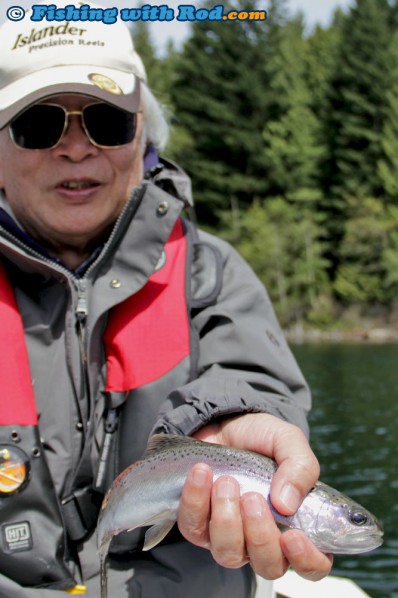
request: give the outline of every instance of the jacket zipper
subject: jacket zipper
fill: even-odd
[[[2,226],[0,226],[0,230],[5,238],[9,240],[29,257],[34,258],[51,267],[52,270],[63,275],[75,289],[77,293],[77,300],[74,312],[82,366],[85,389],[89,400],[89,395],[88,354],[87,324],[88,314],[87,289],[88,277],[97,264],[106,254],[111,248],[126,214],[130,209],[134,202],[138,204],[138,197],[145,191],[145,184],[135,189],[129,200],[126,203],[118,217],[111,233],[108,239],[99,255],[89,267],[82,278],[78,278],[69,270],[64,266],[43,255],[19,239]]]
[[[87,400],[87,414],[86,412],[87,421],[89,421],[91,416],[90,412],[91,400],[90,394],[91,396],[88,368],[88,355],[87,332],[87,318],[88,314],[87,293],[87,278],[77,279],[73,281],[77,291],[77,302],[75,310],[76,331],[78,340],[81,366],[82,376],[84,387],[84,394]]]
[[[68,281],[73,284],[77,292],[77,305],[75,309],[75,315],[78,323],[85,335],[85,328],[83,331],[88,315],[87,299],[86,297],[88,276],[112,245],[114,240],[117,235],[120,224],[123,220],[126,213],[137,196],[140,191],[144,191],[142,186],[135,189],[131,197],[126,203],[118,217],[111,233],[100,254],[88,268],[83,278],[78,278],[69,270],[64,266],[43,255],[19,239],[2,226],[0,226],[0,232],[15,245],[24,251],[27,255],[36,259],[50,266],[53,270],[63,274]]]
[[[84,386],[84,390],[87,401],[87,422],[91,416],[90,411],[91,405],[90,388],[88,366],[88,337],[87,333],[88,307],[87,295],[88,279],[89,275],[96,266],[106,255],[111,249],[120,229],[126,214],[132,208],[134,202],[138,206],[140,202],[139,197],[143,195],[146,185],[142,185],[134,190],[132,195],[123,208],[117,219],[110,235],[102,250],[86,271],[84,277],[78,278],[69,270],[64,266],[43,255],[19,239],[2,226],[0,226],[0,231],[6,239],[10,241],[21,250],[29,257],[36,259],[40,262],[49,266],[53,271],[62,274],[63,276],[76,291],[77,295],[76,305],[74,311],[77,337],[79,346],[80,358],[82,370],[82,379]],[[104,422],[105,426],[105,432],[112,435],[114,426],[109,424],[107,415]]]
[[[75,311],[77,331],[83,364],[87,367],[87,341],[86,343],[87,332],[86,328],[88,312],[87,297],[87,280],[84,278],[80,279],[75,279],[74,283],[77,290],[77,303]]]

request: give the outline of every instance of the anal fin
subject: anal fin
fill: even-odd
[[[153,548],[163,540],[170,531],[175,523],[176,519],[174,518],[172,519],[165,519],[160,521],[148,529],[145,535],[145,539],[143,549],[145,552]]]

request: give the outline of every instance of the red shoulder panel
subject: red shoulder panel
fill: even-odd
[[[190,347],[189,325],[186,300],[186,243],[182,223],[178,220],[165,246],[166,264],[151,276],[145,286],[137,293],[112,310],[104,337],[107,360],[107,374],[106,391],[127,391],[149,383],[163,376],[189,355]]]
[[[37,415],[34,395],[22,320],[16,302],[14,292],[2,264],[0,263],[0,369],[1,391],[0,416],[0,425],[19,425],[24,426],[37,425]]]

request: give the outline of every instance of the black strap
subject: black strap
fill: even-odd
[[[69,536],[72,541],[79,541],[85,538],[92,530],[96,524],[103,497],[107,487],[107,483],[112,472],[109,471],[109,467],[115,447],[114,437],[118,426],[118,420],[120,407],[124,402],[126,398],[126,393],[107,393],[107,407],[104,419],[104,439],[99,459],[98,470],[93,485],[88,485],[75,491],[61,501],[63,515],[67,531]]]
[[[68,534],[72,541],[80,541],[88,535],[96,525],[98,515],[102,500],[102,495],[94,491],[91,486],[76,490],[75,492],[61,501],[62,507],[62,511]]]

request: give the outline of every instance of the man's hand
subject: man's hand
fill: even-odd
[[[310,580],[319,580],[329,573],[333,562],[331,555],[326,555],[317,550],[304,533],[298,530],[290,530],[281,534],[275,523],[265,497],[253,492],[245,494],[241,497],[238,483],[233,477],[223,476],[212,484],[212,471],[206,464],[198,464],[192,468],[185,484],[180,504],[178,522],[179,528],[184,537],[192,543],[210,550],[216,562],[225,567],[237,568],[249,562],[256,574],[268,579],[276,579],[284,574],[289,565],[300,575]],[[267,414],[248,414],[202,428],[194,437],[201,440],[255,451],[275,459],[279,466],[271,485],[271,502],[278,511],[285,515],[293,515],[319,476],[319,465],[303,433],[296,427]]]

